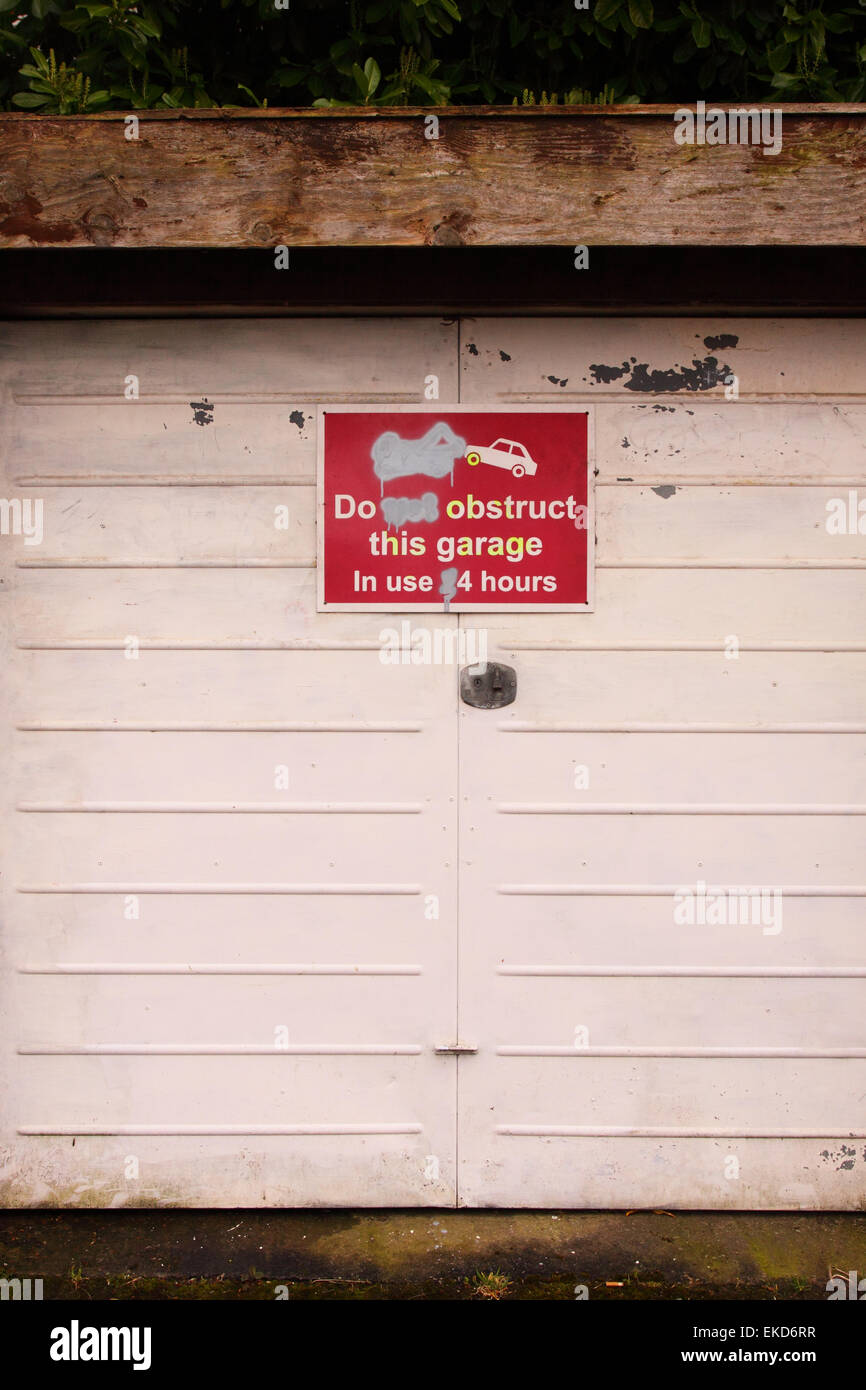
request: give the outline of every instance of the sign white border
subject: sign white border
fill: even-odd
[[[317,611],[323,613],[353,612],[406,613],[436,613],[442,616],[472,613],[530,614],[534,612],[594,612],[595,582],[595,420],[593,407],[581,407],[558,402],[553,404],[484,402],[452,404],[445,401],[391,404],[385,401],[374,404],[319,404],[317,408]],[[324,597],[325,574],[324,537],[325,506],[324,451],[324,417],[328,414],[384,413],[395,414],[429,414],[482,413],[486,411],[497,414],[562,413],[587,416],[587,602],[583,604],[527,603],[522,604],[453,602],[446,609],[443,601],[394,604],[390,603],[326,603]]]

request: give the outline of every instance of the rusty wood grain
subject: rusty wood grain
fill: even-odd
[[[124,112],[91,117],[0,116],[0,246],[182,248],[468,245],[865,245],[866,233],[866,107],[784,106],[782,152],[768,157],[758,145],[676,145],[672,107],[441,109],[439,140],[424,138],[428,108],[381,112],[244,111],[140,113],[139,140],[124,139]]]

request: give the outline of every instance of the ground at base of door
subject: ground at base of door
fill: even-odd
[[[420,1283],[369,1283],[362,1281],[323,1280],[285,1283],[276,1294],[277,1281],[252,1275],[246,1280],[177,1280],[166,1278],[70,1278],[45,1281],[43,1299],[89,1302],[214,1301],[358,1301],[575,1301],[578,1297],[595,1301],[778,1301],[827,1301],[826,1283],[806,1284],[799,1280],[778,1281],[774,1284],[716,1284],[696,1282],[673,1284],[654,1278],[617,1281],[613,1286],[595,1281],[576,1285],[573,1276],[545,1279],[511,1278],[500,1271],[479,1270],[472,1278],[428,1280]],[[502,1275],[493,1284],[487,1282],[495,1275]]]
[[[356,1210],[254,1211],[207,1210],[65,1211],[9,1210],[0,1216],[0,1277],[43,1279],[45,1299],[190,1300],[564,1299],[653,1300],[826,1300],[828,1279],[857,1270],[866,1275],[866,1213],[557,1212],[553,1211]]]

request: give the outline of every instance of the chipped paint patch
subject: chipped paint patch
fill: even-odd
[[[836,1167],[836,1171],[850,1171],[854,1168],[857,1157],[857,1150],[852,1146],[843,1143],[837,1151],[822,1150],[820,1156],[827,1163],[833,1163]],[[866,1147],[863,1151],[863,1158],[866,1162]]]
[[[664,499],[668,499],[676,493],[677,489],[675,485],[660,485],[650,489],[653,493]]]
[[[593,384],[608,384],[625,376],[631,369],[627,362],[620,367],[609,366],[600,364],[590,364],[590,370],[593,374],[594,380]]]
[[[704,337],[703,342],[706,348],[710,351],[714,351],[734,348],[738,346],[739,339],[738,335],[730,334],[723,334],[715,336]]]
[[[289,422],[297,426],[298,430],[302,430],[305,421],[305,417],[303,412],[299,410],[295,410],[290,413],[289,418]]]
[[[709,391],[720,385],[732,374],[732,369],[727,363],[720,366],[717,357],[709,355],[702,360],[693,359],[691,366],[676,365],[667,369],[650,368],[648,363],[623,362],[621,366],[613,366],[605,364],[590,364],[593,385],[608,384],[615,380],[626,378],[623,382],[623,389],[636,392],[663,393],[683,391],[696,392]]]
[[[190,402],[191,409],[193,410],[193,421],[196,425],[203,426],[213,423],[213,415],[214,405],[208,401],[206,397],[201,402]]]

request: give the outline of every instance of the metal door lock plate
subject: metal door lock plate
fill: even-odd
[[[463,668],[460,673],[460,696],[463,702],[471,706],[482,709],[496,709],[509,705],[515,700],[517,682],[515,669],[504,664],[487,662]]]

